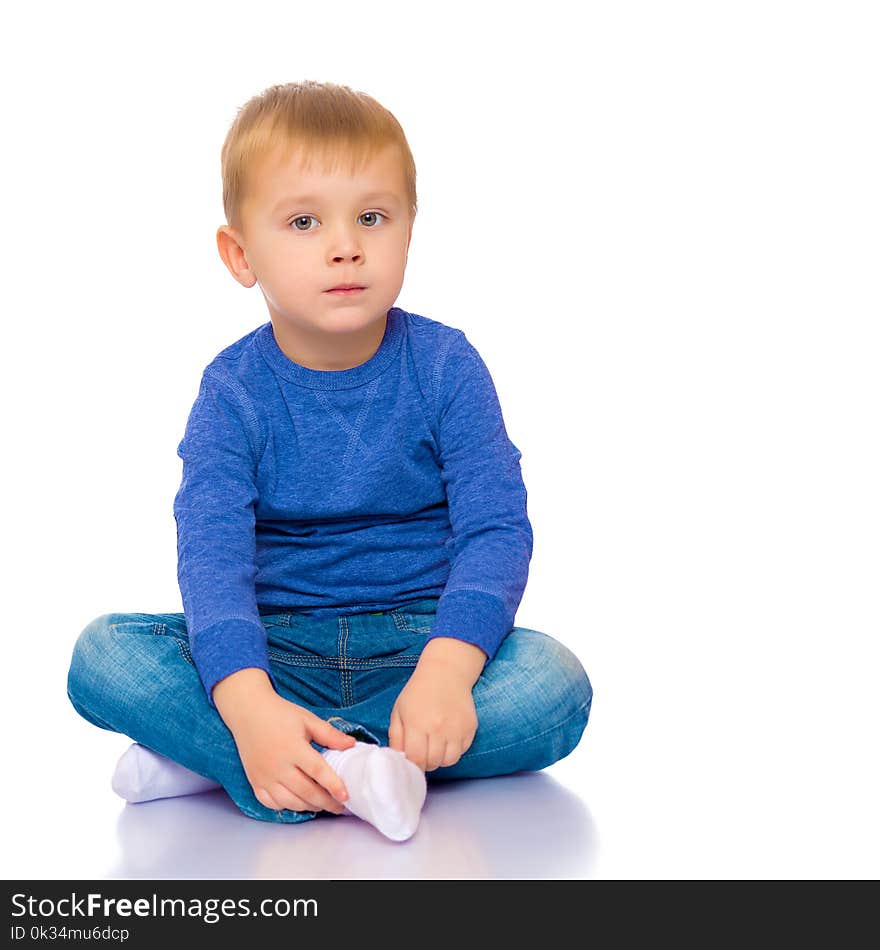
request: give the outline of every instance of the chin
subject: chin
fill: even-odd
[[[344,302],[332,301],[331,306],[325,309],[325,314],[332,318],[344,318],[348,316],[361,322],[365,322],[382,319],[390,308],[377,308],[375,302],[349,300]]]

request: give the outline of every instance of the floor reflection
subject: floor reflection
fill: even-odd
[[[589,876],[600,844],[592,816],[578,797],[545,772],[527,772],[500,777],[429,784],[428,796],[416,834],[406,842],[390,842],[370,825],[352,816],[323,815],[299,824],[270,824],[245,817],[222,790],[123,807],[116,827],[122,857],[106,876],[111,878],[362,879],[536,879]]]

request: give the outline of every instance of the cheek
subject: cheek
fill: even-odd
[[[398,237],[394,241],[390,241],[384,249],[383,256],[388,266],[398,268],[403,267],[407,259],[407,249],[406,240],[401,241]]]
[[[315,281],[316,268],[313,253],[301,250],[294,251],[289,247],[280,246],[274,249],[270,267],[273,279],[275,283],[286,287],[307,286]]]

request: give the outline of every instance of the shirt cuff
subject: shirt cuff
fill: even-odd
[[[493,659],[500,645],[512,628],[513,618],[500,598],[480,591],[468,590],[454,590],[443,594],[438,603],[433,627],[425,642],[438,637],[451,637],[479,646],[487,655],[487,663]]]
[[[269,667],[266,633],[264,626],[245,619],[235,618],[221,621],[206,628],[190,638],[190,650],[211,707],[217,709],[212,697],[213,687],[223,678],[244,668],[259,668],[267,673],[274,689],[278,693],[278,685]]]

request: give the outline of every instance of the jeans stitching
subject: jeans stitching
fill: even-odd
[[[302,655],[285,654],[269,649],[268,654],[271,659],[286,665],[303,667],[345,670],[350,674],[353,670],[357,670],[414,665],[418,662],[419,656],[415,654],[402,654],[397,656],[360,658],[347,656],[343,659],[339,657],[314,657]]]
[[[342,703],[343,707],[353,705],[351,683],[352,677],[352,673],[347,664],[348,659],[346,655],[347,643],[349,635],[349,629],[348,618],[344,616],[339,617],[340,629],[340,650],[339,654],[341,678]]]
[[[316,668],[329,668],[333,669],[339,667],[339,659],[334,657],[327,657],[300,655],[277,651],[270,648],[267,651],[270,658],[287,665],[311,667]]]
[[[406,614],[395,611],[390,611],[397,629],[411,632],[424,633],[428,633],[432,632],[432,627],[418,627],[413,625],[409,620]]]
[[[170,638],[174,641],[181,657],[190,665],[194,667],[195,665],[189,646],[188,642],[181,638],[172,635]],[[153,634],[159,636],[167,636],[167,624],[164,622],[155,622],[153,625]]]
[[[414,654],[404,654],[396,657],[376,658],[347,658],[347,662],[350,668],[363,670],[368,669],[379,669],[387,667],[410,666],[415,666],[419,660],[419,656]]]
[[[466,753],[462,757],[474,758],[498,752],[533,741],[561,728],[570,720],[579,715],[586,709],[591,708],[591,701],[579,708],[567,717],[548,729],[538,734],[531,736],[524,740],[519,740],[500,747],[471,754]]]
[[[130,621],[127,623],[142,623],[150,626],[152,635],[165,637],[174,641],[176,645],[181,658],[190,665],[194,667],[195,665],[189,646],[188,641],[176,636],[167,634],[167,623],[156,621],[152,622],[146,621]],[[108,624],[108,630],[112,631],[123,624],[118,623]]]
[[[271,615],[277,618],[267,623],[264,616],[261,619],[263,625],[270,628],[274,626],[288,627],[288,628],[292,626],[291,620],[292,614],[280,614],[278,615]]]
[[[337,641],[337,661],[340,671],[339,679],[340,699],[340,704],[344,707],[344,670],[343,672],[340,658],[342,654],[343,621],[340,616],[337,620],[337,628],[338,632]]]
[[[195,665],[188,645],[183,641],[177,638],[173,638],[177,644],[179,652],[183,659],[193,666]]]

